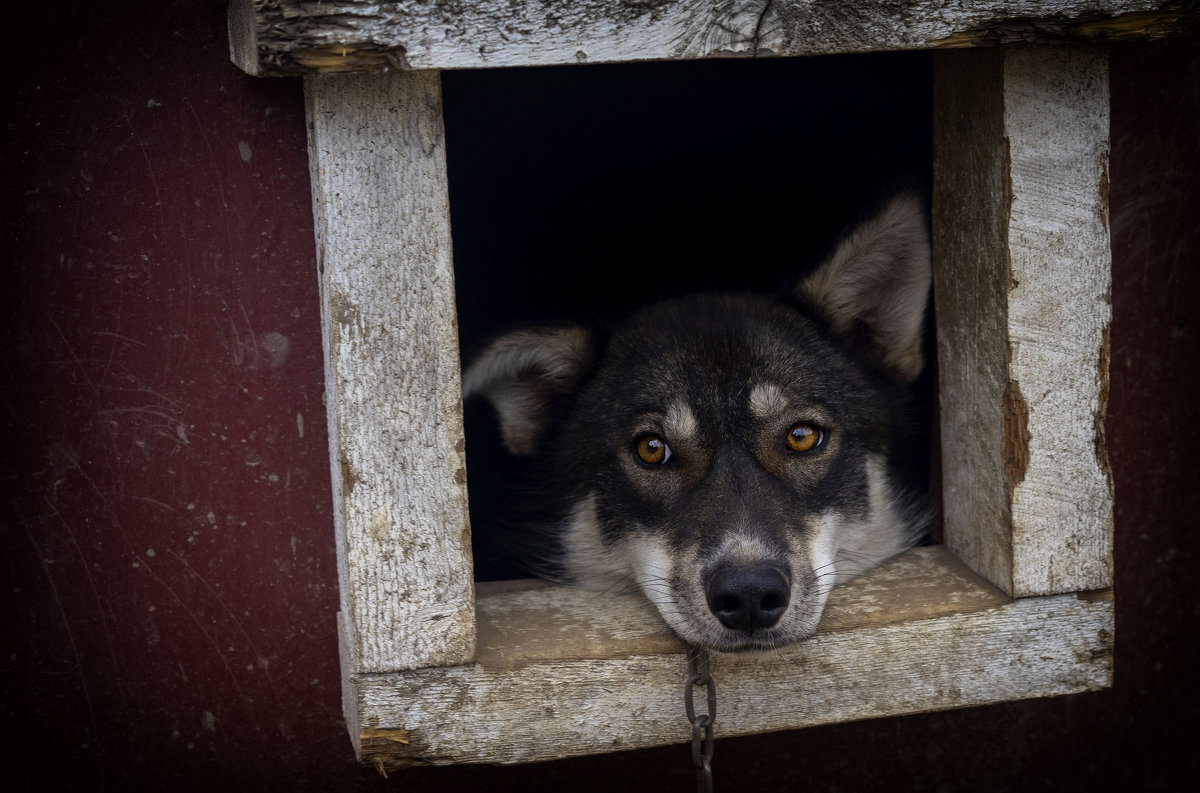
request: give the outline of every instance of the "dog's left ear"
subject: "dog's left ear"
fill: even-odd
[[[480,394],[491,402],[497,413],[505,445],[514,455],[532,455],[546,426],[552,402],[574,390],[593,358],[595,341],[591,333],[580,327],[530,328],[511,332],[497,339],[467,368],[463,378],[463,397],[467,399]]]
[[[903,383],[910,383],[919,375],[924,365],[921,334],[931,278],[931,254],[925,216],[920,200],[909,193],[892,197],[880,212],[856,227],[840,241],[833,253],[811,274],[796,285],[795,296],[821,313],[836,335],[864,343],[870,353],[886,370]]]

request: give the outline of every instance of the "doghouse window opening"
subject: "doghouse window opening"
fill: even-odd
[[[819,262],[842,229],[891,193],[909,189],[928,201],[932,136],[931,55],[919,52],[764,61],[727,61],[455,72],[443,74],[457,310],[464,365],[497,333],[521,326],[573,322],[603,325],[657,299],[702,291],[777,292]],[[490,408],[481,400],[466,405],[468,481],[476,579],[491,580],[523,576],[506,556],[505,533],[494,522],[511,496],[505,476],[516,462],[500,449]],[[933,371],[932,319],[930,315],[927,376],[920,384],[918,421],[927,422]]]

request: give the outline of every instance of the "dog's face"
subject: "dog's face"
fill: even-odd
[[[515,453],[535,455],[552,493],[563,501],[554,535],[565,577],[583,586],[604,590],[635,585],[653,602],[666,622],[684,641],[724,652],[777,647],[813,634],[832,586],[910,546],[919,532],[922,511],[901,489],[893,472],[901,409],[896,394],[921,368],[919,332],[928,284],[928,253],[923,220],[910,199],[892,205],[844,242],[828,263],[798,286],[792,303],[745,295],[708,295],[658,303],[636,313],[603,342],[576,328],[518,332],[499,339],[467,373],[466,391],[485,393],[497,407],[507,444]],[[854,275],[829,270],[858,262]]]

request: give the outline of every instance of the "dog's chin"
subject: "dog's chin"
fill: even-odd
[[[802,624],[786,624],[750,633],[728,629],[721,625],[714,619],[698,625],[690,621],[668,620],[668,627],[686,644],[721,653],[740,655],[750,655],[756,653],[774,653],[811,637],[816,631],[816,620]]]
[[[736,655],[752,655],[758,653],[773,654],[808,637],[806,636],[770,637],[772,636],[752,637],[740,637],[726,643],[721,643],[705,648],[712,651]]]

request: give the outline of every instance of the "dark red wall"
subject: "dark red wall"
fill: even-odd
[[[4,710],[6,769],[33,790],[46,780],[85,780],[117,790],[144,779],[148,787],[211,789],[214,781],[276,781],[300,771],[357,777],[341,732],[335,625],[337,588],[331,529],[321,352],[302,97],[297,82],[249,80],[228,63],[221,2],[143,2],[110,7],[73,2],[73,13],[43,11],[25,23],[41,37],[6,53],[2,220],[6,341],[0,397],[6,429],[3,529],[5,578]]]
[[[299,82],[247,78],[228,63],[223,3],[171,1],[109,4],[72,3],[69,11],[26,12],[11,24],[24,35],[5,47],[0,242],[6,278],[2,294],[6,347],[0,378],[6,446],[0,526],[4,571],[0,712],[4,777],[22,789],[173,790],[687,790],[691,783],[686,750],[676,747],[518,768],[417,769],[387,780],[355,765],[341,719],[334,617],[337,600],[303,108]],[[1200,261],[1200,53],[1194,40],[1116,47],[1113,59],[1112,223],[1114,234],[1112,377],[1108,440],[1117,488],[1117,685],[1107,692],[719,741],[715,758],[719,790],[1180,790],[1195,775],[1200,557],[1200,488],[1197,484]]]

